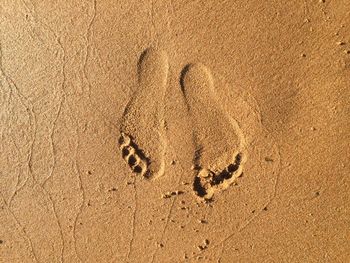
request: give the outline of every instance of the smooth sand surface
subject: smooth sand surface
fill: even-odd
[[[0,0],[0,7],[0,74],[0,263],[30,262],[248,262],[350,262],[350,179],[350,0],[249,1],[199,0],[102,1]]]

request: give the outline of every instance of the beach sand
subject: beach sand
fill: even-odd
[[[1,0],[0,5],[0,74],[0,262],[222,262],[350,262],[350,197],[349,193],[350,121],[350,2],[346,0],[262,1],[166,0],[137,1],[85,0],[73,1]]]

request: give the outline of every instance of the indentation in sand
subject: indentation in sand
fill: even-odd
[[[198,196],[207,200],[212,199],[215,192],[226,189],[242,174],[243,166],[246,160],[245,145],[245,138],[237,123],[221,106],[215,90],[213,78],[208,68],[201,64],[190,64],[185,67],[182,72],[180,82],[183,93],[193,125],[193,140],[195,147],[195,151],[193,160],[195,173],[193,188],[195,192]]]
[[[138,65],[138,85],[124,111],[120,129],[120,134],[119,145],[124,159],[130,167],[133,172],[140,174],[147,178],[163,176],[165,168],[165,153],[167,142],[166,143],[164,124],[164,99],[167,83],[169,67],[167,54],[163,51],[152,48],[148,48],[141,54]]]

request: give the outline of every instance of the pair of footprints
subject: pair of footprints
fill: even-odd
[[[192,125],[193,151],[193,170],[194,174],[193,189],[196,195],[207,200],[211,200],[215,192],[228,188],[242,173],[242,167],[246,160],[244,136],[237,123],[224,109],[215,90],[213,78],[208,68],[201,64],[189,64],[182,70],[180,78],[180,86]],[[125,108],[121,123],[119,144],[123,158],[130,167],[133,172],[147,179],[161,177],[165,172],[165,156],[167,145],[165,110],[164,102],[168,80],[169,67],[167,53],[153,48],[149,48],[141,54],[138,65],[138,86],[129,102]]]

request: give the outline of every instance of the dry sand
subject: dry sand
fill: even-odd
[[[350,147],[350,0],[248,1],[182,1],[173,0],[127,1],[76,1],[0,0],[1,33],[0,120],[0,262],[323,262],[350,262],[349,163]]]

